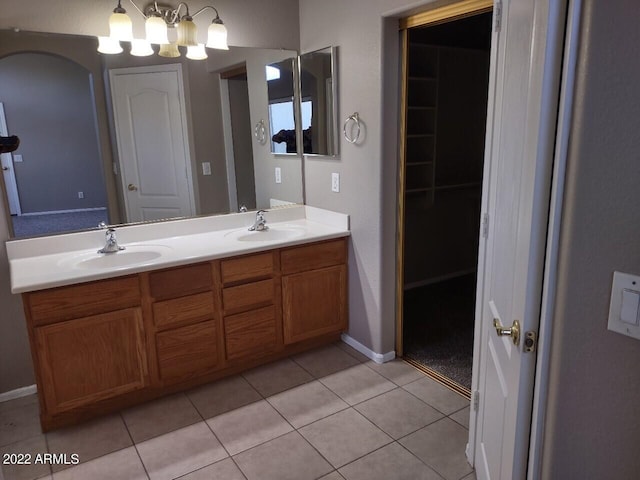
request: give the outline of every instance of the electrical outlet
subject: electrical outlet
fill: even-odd
[[[210,162],[203,162],[202,165],[202,171],[203,175],[211,175],[211,166]]]
[[[84,192],[80,191],[78,193],[78,197],[79,199],[83,199],[84,197]]]
[[[339,173],[332,173],[332,181],[331,186],[332,192],[336,192],[336,193],[340,192],[340,177]]]
[[[282,183],[281,170],[281,168],[279,167],[275,167],[275,183],[280,184]]]

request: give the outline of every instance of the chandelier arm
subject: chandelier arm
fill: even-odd
[[[145,18],[147,18],[147,14],[146,16],[143,11],[132,1],[134,0],[129,0],[131,4],[132,4],[135,9],[136,10]]]
[[[215,14],[216,14],[216,18],[219,18],[219,14],[216,8],[210,5],[206,5],[200,9],[194,14],[193,13],[192,18],[194,18],[205,10],[209,8],[213,10],[214,10]]]

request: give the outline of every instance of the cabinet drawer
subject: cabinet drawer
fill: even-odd
[[[151,296],[156,299],[165,298],[173,298],[186,295],[200,291],[212,289],[212,268],[210,263],[200,263],[202,264],[193,265],[154,272],[149,274],[149,283]]]
[[[277,340],[276,329],[276,310],[274,306],[264,308],[224,318],[225,332],[225,342],[227,359],[231,360],[248,356],[255,357],[263,353],[267,353],[275,348]]]
[[[138,276],[120,278],[100,281],[65,287],[61,287],[28,294],[26,296],[31,318],[34,325],[42,325],[64,320],[87,316],[98,313],[107,312],[140,305],[140,289]]]
[[[283,250],[281,253],[281,267],[283,275],[321,268],[346,263],[347,259],[346,238],[337,240]]]
[[[218,362],[218,357],[215,320],[200,323],[158,333],[156,337],[157,356],[161,379],[165,381],[173,379],[181,381],[193,376],[204,374],[214,369]]]
[[[88,405],[101,400],[118,396],[145,387],[147,383],[147,367],[141,308],[131,308],[112,312],[43,326],[34,329],[34,337],[37,347],[38,366],[43,384],[42,392],[49,413],[57,413]]]
[[[275,289],[275,285],[273,280],[262,281],[223,289],[223,306],[225,314],[239,313],[240,312],[274,303]]]
[[[191,295],[174,299],[157,302],[153,304],[153,317],[155,326],[160,330],[186,324],[212,319],[214,316],[214,298],[212,292],[205,292],[199,294]]]
[[[274,253],[267,253],[226,260],[221,261],[221,272],[222,282],[225,284],[237,283],[250,280],[255,280],[272,276],[274,269]]]

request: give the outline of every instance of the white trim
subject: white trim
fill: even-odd
[[[393,350],[389,352],[383,354],[377,353],[362,344],[344,332],[341,336],[342,341],[352,347],[356,350],[364,355],[376,363],[380,364],[388,362],[396,358],[396,354]]]
[[[235,155],[233,143],[233,132],[231,120],[231,107],[229,93],[228,80],[220,78],[221,107],[223,134],[223,138],[225,154],[226,167],[228,191],[229,205],[230,212],[237,212],[239,207],[237,197],[237,189],[235,165]]]
[[[29,386],[23,387],[6,392],[0,394],[0,403],[6,402],[12,400],[28,396],[37,393],[37,387],[35,384]]]
[[[34,212],[24,213],[20,216],[26,216],[47,215],[59,214],[68,213],[81,212],[92,211],[105,210],[106,212],[106,207],[96,207],[92,208],[73,209],[61,210],[50,211]]]
[[[5,188],[7,197],[9,214],[14,215],[21,215],[22,213],[16,178],[15,175],[15,166],[13,161],[13,157],[11,153],[7,153],[3,154],[0,154],[0,156],[6,156],[4,161],[8,164],[9,170],[3,174],[3,177],[8,178],[8,185],[5,181]],[[8,129],[3,102],[0,102],[0,135],[5,136],[9,136]]]
[[[549,222],[543,286],[540,323],[538,337],[537,358],[529,452],[528,479],[541,478],[541,466],[545,418],[549,381],[550,344],[557,283],[558,259],[566,167],[572,121],[572,114],[576,76],[576,69],[579,47],[580,18],[582,6],[582,0],[571,0],[568,7],[562,83],[561,84],[554,165],[549,216]]]

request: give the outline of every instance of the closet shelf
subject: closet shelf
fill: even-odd
[[[408,134],[407,133],[406,138],[422,138],[433,137],[436,135],[432,134]]]
[[[409,166],[420,166],[429,165],[433,164],[433,161],[407,161],[406,165]]]
[[[407,106],[408,110],[431,110],[435,111],[437,107],[433,106]]]
[[[410,194],[428,192],[433,190],[433,188],[431,187],[423,187],[425,188],[420,188],[406,189],[406,194]]]
[[[412,76],[408,76],[408,80],[412,81],[431,82],[436,82],[437,78],[434,76],[422,76],[410,75]]]
[[[448,185],[444,185],[436,186],[435,189],[437,191],[449,190],[469,188],[481,187],[482,183],[480,182],[473,182],[469,183],[455,184]]]

